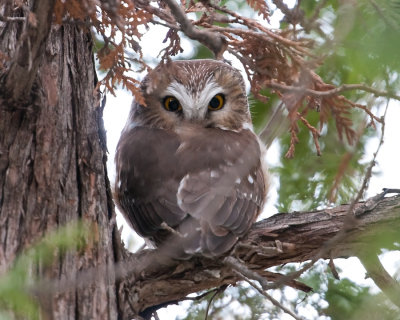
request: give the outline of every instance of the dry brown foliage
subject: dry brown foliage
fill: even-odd
[[[308,128],[313,137],[317,152],[321,154],[318,142],[320,131],[330,117],[334,118],[340,139],[346,138],[348,143],[353,144],[357,139],[352,120],[349,114],[353,108],[361,109],[367,113],[373,126],[379,120],[364,106],[349,100],[340,94],[344,91],[354,89],[364,90],[376,94],[386,94],[362,85],[351,85],[338,88],[323,81],[314,70],[323,62],[312,54],[315,43],[296,31],[295,25],[284,30],[275,30],[268,26],[270,10],[264,0],[247,0],[248,5],[262,18],[258,19],[245,17],[222,6],[217,5],[218,1],[167,1],[125,0],[117,1],[73,0],[67,1],[57,0],[55,7],[55,19],[57,23],[78,21],[93,29],[102,39],[104,43],[97,53],[100,68],[107,72],[99,84],[114,94],[115,86],[119,84],[131,91],[136,99],[143,102],[139,89],[139,81],[128,74],[149,68],[142,54],[140,43],[142,34],[153,24],[166,26],[165,47],[159,54],[162,62],[182,52],[180,43],[182,32],[192,39],[197,40],[212,50],[217,58],[221,58],[224,52],[229,52],[242,63],[251,86],[251,92],[258,99],[266,102],[268,98],[260,92],[265,89],[269,89],[271,93],[278,95],[288,112],[291,140],[286,157],[293,157],[297,138],[298,127],[301,122]],[[282,1],[274,1],[291,21],[311,29],[315,17],[308,21],[295,9],[288,9]],[[307,121],[306,116],[311,110],[319,112],[319,128],[314,127]],[[196,18],[192,20],[193,15],[187,15],[194,12]]]
[[[81,22],[88,27],[93,28],[96,33],[101,36],[104,42],[103,46],[97,51],[97,56],[99,63],[101,69],[106,71],[104,78],[100,81],[99,85],[104,85],[107,90],[113,94],[117,84],[120,84],[131,92],[138,101],[144,102],[138,90],[139,81],[127,74],[132,70],[132,64],[138,64],[142,69],[147,67],[143,59],[139,42],[142,35],[139,31],[140,26],[147,28],[153,16],[151,11],[142,8],[133,1],[126,0],[118,1],[104,1],[86,0],[82,1],[74,0],[67,1],[57,0],[55,7],[55,21],[60,24],[71,20]],[[133,59],[127,52],[128,49],[132,50],[136,55]],[[109,4],[109,2],[115,2],[115,5]]]

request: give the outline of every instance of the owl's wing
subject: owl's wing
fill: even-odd
[[[212,255],[219,255],[229,250],[239,238],[245,234],[255,220],[262,207],[266,192],[265,178],[261,161],[261,152],[257,139],[254,134],[247,130],[238,133],[230,131],[215,129],[206,129],[203,134],[192,138],[196,140],[200,138],[208,143],[201,151],[201,141],[191,141],[187,143],[186,150],[180,151],[191,153],[195,147],[205,157],[204,162],[197,170],[186,174],[180,183],[177,195],[179,207],[200,222],[201,238],[199,251]]]
[[[123,133],[118,144],[115,159],[117,171],[114,192],[114,196],[117,205],[127,220],[137,233],[144,237],[150,238],[156,242],[161,242],[164,234],[161,224],[164,222],[171,227],[177,226],[187,214],[178,207],[176,199],[176,191],[179,185],[180,177],[177,160],[174,155],[180,144],[177,134],[163,130],[138,127]]]
[[[162,226],[162,222],[175,229],[182,236],[178,240],[183,251],[189,255],[197,252],[213,256],[219,255],[230,249],[240,236],[246,232],[254,221],[261,208],[265,195],[265,183],[260,158],[260,149],[255,135],[246,130],[238,133],[219,129],[207,129],[185,130],[179,134],[165,130],[142,128],[138,127],[125,134],[118,145],[116,158],[117,168],[117,178],[115,191],[117,203],[136,231],[143,236],[152,238],[159,243],[164,242],[168,233]]]

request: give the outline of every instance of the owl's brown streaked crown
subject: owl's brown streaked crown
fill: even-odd
[[[146,76],[142,83],[143,84],[142,89],[145,89],[147,95],[154,94],[154,90],[162,90],[171,82],[176,81],[184,85],[189,92],[194,93],[203,90],[207,82],[209,82],[214,75],[220,81],[221,87],[229,84],[241,87],[243,95],[245,92],[245,87],[243,79],[239,71],[228,64],[221,61],[205,59],[200,59],[198,60],[184,60],[170,61],[163,65],[159,65]],[[219,70],[222,74],[218,74]]]
[[[204,127],[217,127],[230,130],[240,130],[244,124],[251,128],[251,118],[248,105],[244,82],[240,72],[226,63],[213,60],[192,60],[190,61],[171,61],[157,67],[149,73],[142,82],[141,88],[146,102],[146,106],[139,105],[134,102],[130,117],[132,123],[154,127],[172,129],[182,125],[186,126],[191,124]],[[182,105],[183,112],[179,114],[166,111],[162,106],[162,102],[165,96],[175,96]],[[225,106],[217,112],[207,112],[207,106],[212,97],[219,92],[225,96]]]

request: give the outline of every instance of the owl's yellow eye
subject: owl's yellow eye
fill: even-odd
[[[168,111],[175,112],[182,110],[182,107],[179,101],[179,100],[172,96],[168,96],[164,98],[163,103],[164,108]]]
[[[210,111],[214,111],[219,110],[224,106],[225,98],[223,94],[217,94],[211,99],[209,103],[208,108]]]

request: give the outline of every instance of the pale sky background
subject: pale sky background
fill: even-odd
[[[381,192],[382,188],[400,188],[400,155],[399,151],[400,129],[398,122],[400,118],[400,102],[390,102],[386,119],[385,142],[380,151],[374,171],[380,174],[373,174],[366,197],[369,197]],[[109,154],[108,169],[111,182],[113,183],[115,174],[114,163],[114,153],[122,129],[126,122],[132,99],[131,93],[122,90],[116,90],[116,97],[108,94],[107,103],[104,112],[104,120],[106,129]],[[369,279],[365,279],[365,271],[356,258],[334,260],[336,265],[343,270],[340,274],[341,278],[348,278],[360,284],[373,286],[373,282]],[[145,35],[141,44],[144,50],[144,55],[154,59],[153,67],[157,62],[156,54],[166,45],[161,42],[166,32],[165,28],[152,26],[149,32]],[[381,256],[382,263],[392,275],[400,272],[400,252],[393,252]],[[160,319],[174,319],[176,314],[185,315],[184,307],[172,306],[159,311]],[[132,242],[132,231],[123,221],[122,217],[118,216],[117,223],[123,226],[123,237],[125,242]],[[277,144],[273,144],[268,153],[268,162],[273,165],[279,163]],[[271,191],[269,204],[266,210],[268,216],[278,212],[273,205],[276,198],[276,182],[275,189]],[[181,59],[192,55],[192,45],[188,40],[183,40],[181,44],[185,51]],[[377,147],[378,139],[373,139],[368,146],[368,154],[366,162],[370,160]],[[300,314],[306,318],[317,316],[305,307]],[[143,243],[135,238],[132,248],[138,247]],[[277,14],[271,22],[275,25],[281,17]],[[285,315],[281,320],[292,319],[292,317]],[[225,58],[235,61],[228,54]],[[313,156],[312,152],[310,149],[310,156]],[[140,74],[139,79],[144,76]]]

